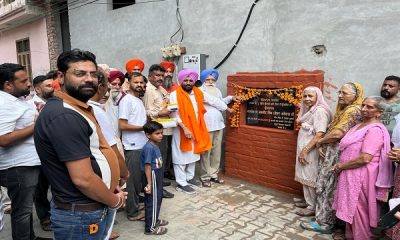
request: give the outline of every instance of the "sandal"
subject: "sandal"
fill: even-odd
[[[202,185],[203,187],[207,187],[210,188],[211,187],[211,183],[210,180],[204,180],[203,182],[202,180]]]
[[[304,202],[298,202],[294,203],[295,206],[299,208],[307,208],[308,206],[308,204]]]
[[[156,223],[156,225],[157,227],[164,226],[168,225],[170,223],[166,220],[160,219],[158,219]]]
[[[145,216],[144,212],[140,212],[137,216],[133,217],[127,217],[129,221],[145,221]]]
[[[310,216],[314,216],[315,215],[315,211],[311,210],[307,208],[303,208],[305,209],[300,209],[297,211],[295,213],[300,216],[306,217]]]
[[[309,220],[309,222],[304,222],[300,223],[300,227],[304,229],[305,230],[313,231],[318,232],[324,234],[331,234],[332,232],[332,228],[324,228],[320,226],[317,222]]]
[[[217,178],[211,178],[210,181],[213,182],[221,184],[224,184],[225,181],[223,179]]]
[[[112,231],[110,235],[109,240],[113,240],[119,238],[120,236],[120,234],[116,232]]]
[[[148,231],[150,232],[146,231],[143,233],[146,235],[162,235],[166,233],[167,233],[167,228],[163,227],[159,226],[161,227],[157,227],[152,231]]]

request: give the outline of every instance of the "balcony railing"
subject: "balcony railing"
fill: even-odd
[[[45,8],[46,0],[41,1],[23,0],[0,0],[0,31],[10,30],[8,29],[14,28],[32,21],[44,16],[45,14]]]

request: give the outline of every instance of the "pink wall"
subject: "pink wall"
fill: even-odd
[[[4,32],[0,32],[0,64],[6,62],[17,63],[16,42],[18,40],[24,39],[29,37],[30,43],[31,56],[32,70],[32,76],[34,77],[40,74],[47,73],[50,69],[48,46],[47,32],[46,27],[46,22],[45,18],[43,18],[38,20]]]

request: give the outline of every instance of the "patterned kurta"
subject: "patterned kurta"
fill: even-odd
[[[317,198],[316,211],[316,219],[319,224],[332,227],[336,220],[336,216],[332,207],[334,193],[337,183],[337,176],[331,169],[339,161],[339,141],[326,145],[325,159],[320,158],[319,166],[316,189]],[[360,106],[353,105],[346,108],[342,111],[336,114],[332,122],[329,126],[328,133],[336,129],[341,130],[344,134],[361,121],[361,115]]]

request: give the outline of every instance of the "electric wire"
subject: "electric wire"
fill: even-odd
[[[233,46],[226,56],[225,56],[221,62],[217,64],[214,68],[217,69],[223,64],[225,63],[227,59],[228,59],[239,43],[244,32],[246,28],[252,14],[253,10],[255,6],[259,0],[255,0],[252,5],[248,14],[244,25],[240,33],[238,38]]]
[[[176,6],[177,4],[176,12],[176,16],[178,23],[179,27],[177,31],[170,37],[170,42],[173,43],[174,43],[173,38],[179,34],[177,33],[181,33],[181,35],[180,44],[183,41],[184,37],[183,23],[181,14],[180,13],[180,6],[179,0],[176,0]]]
[[[130,2],[120,3],[104,2],[96,2],[92,4],[102,4],[115,5],[136,4],[142,4],[156,2],[162,2],[167,0],[147,0],[149,1],[137,2]]]

